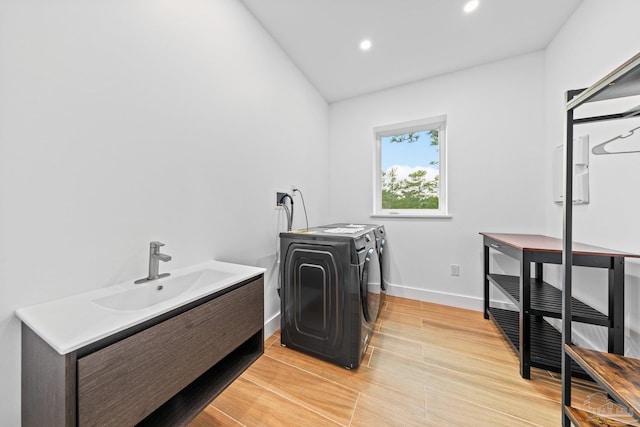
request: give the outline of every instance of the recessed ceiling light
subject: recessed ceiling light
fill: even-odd
[[[359,46],[361,50],[366,51],[370,50],[372,46],[372,42],[370,40],[366,39],[362,41],[361,41]]]
[[[479,0],[469,0],[464,6],[464,12],[469,13],[473,12],[478,6],[479,4]]]

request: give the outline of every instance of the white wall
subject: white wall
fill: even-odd
[[[545,158],[550,163],[552,148],[564,142],[564,92],[569,89],[586,88],[640,51],[640,27],[637,22],[640,11],[640,2],[633,0],[585,0],[545,51],[546,99],[545,107],[547,124]],[[615,155],[590,155],[590,204],[574,207],[574,240],[633,253],[640,253],[640,227],[637,222],[640,203],[637,194],[640,183],[639,154]],[[640,263],[627,258],[626,267],[626,319],[627,329],[626,352],[640,358]],[[583,268],[576,271],[575,290],[578,297],[605,311],[607,298],[606,275],[602,272]],[[589,134],[591,147],[640,125],[639,118],[575,127],[576,135]],[[551,201],[551,181],[547,180],[544,205],[546,209],[547,233],[560,237],[562,232],[562,209]],[[605,328],[582,328],[577,325],[578,337],[598,348],[606,348]],[[590,114],[617,112],[604,107],[589,108]],[[640,104],[637,97],[628,107]]]
[[[277,233],[285,224],[275,205],[275,190],[288,190],[292,182],[304,191],[310,218],[319,222],[328,217],[328,154],[328,105],[238,1],[103,0],[79,1],[0,0],[0,268],[0,417],[4,426],[20,425],[20,325],[12,312],[17,308],[145,276],[149,241],[162,240],[173,260],[160,266],[164,270],[213,259],[267,267],[265,319],[269,320],[279,312],[274,271]]]
[[[335,220],[381,222],[388,230],[392,263],[391,281],[394,285],[394,294],[481,310],[482,282],[482,239],[478,232],[541,233],[544,229],[544,208],[540,203],[544,196],[543,175],[548,160],[544,148],[543,80],[544,76],[544,55],[540,52],[450,74],[331,104],[330,109],[330,161],[331,217]],[[371,218],[373,190],[374,127],[434,116],[447,114],[449,201],[450,219],[389,219]],[[460,264],[460,277],[450,277],[450,264]]]

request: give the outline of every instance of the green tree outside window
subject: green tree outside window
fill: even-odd
[[[382,171],[382,209],[439,209],[439,172],[429,179],[426,167],[418,167],[405,177],[398,177],[398,168],[394,166]],[[436,157],[439,149],[439,129],[433,129],[422,132],[413,132],[386,137],[385,142],[391,145],[400,144],[429,144],[430,149],[435,151]],[[435,160],[425,161],[426,164],[438,170],[439,162]]]

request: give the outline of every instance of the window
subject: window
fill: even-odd
[[[375,128],[376,152],[374,208],[374,215],[423,216],[448,216],[446,193],[446,115],[422,120]]]

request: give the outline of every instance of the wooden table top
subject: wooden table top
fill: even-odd
[[[562,239],[542,235],[532,234],[491,233],[485,232],[478,233],[509,246],[525,251],[560,253],[562,252]],[[617,257],[640,258],[640,254],[633,254],[581,243],[573,242],[573,254],[591,255],[611,257]]]

